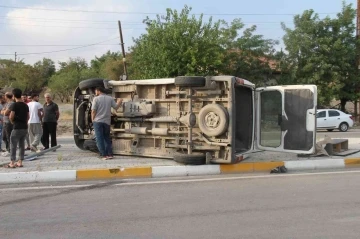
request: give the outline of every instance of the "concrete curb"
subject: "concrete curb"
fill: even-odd
[[[211,165],[189,166],[159,166],[137,167],[101,169],[63,170],[41,172],[37,171],[31,172],[18,172],[0,173],[0,184],[19,183],[53,182],[70,181],[96,180],[105,179],[128,178],[159,178],[166,177],[189,176],[213,175],[242,173],[261,172],[268,172],[275,167],[284,166],[290,171],[312,170],[323,169],[338,169],[356,167],[360,167],[360,158],[338,159],[330,159],[306,160],[290,161],[268,162],[260,162],[242,163],[231,165]]]

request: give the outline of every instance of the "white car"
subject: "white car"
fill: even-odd
[[[338,129],[343,132],[347,132],[350,127],[353,127],[354,123],[353,116],[349,114],[347,114],[341,111],[333,109],[322,109],[317,111],[317,129],[325,129],[329,131],[333,131],[334,129]]]

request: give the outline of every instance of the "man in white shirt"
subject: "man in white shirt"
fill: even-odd
[[[42,128],[43,106],[38,102],[39,100],[39,95],[37,94],[32,94],[31,99],[32,97],[32,101],[28,103],[30,117],[28,123],[29,124],[28,131],[30,137],[31,151],[37,152],[41,152],[40,151],[37,147],[39,145],[42,135]]]

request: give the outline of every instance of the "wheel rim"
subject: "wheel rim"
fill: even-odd
[[[348,128],[346,124],[342,124],[341,126],[341,130],[344,131],[346,131]]]
[[[220,122],[220,116],[214,112],[209,112],[205,117],[205,124],[208,128],[213,129],[217,128]]]

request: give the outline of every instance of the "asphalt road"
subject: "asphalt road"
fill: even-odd
[[[50,238],[142,238],[146,239],[155,238],[204,238],[208,239],[231,238],[287,238],[359,238],[360,232],[360,170],[328,173],[269,175],[257,175],[202,178],[171,179],[171,181],[151,180],[97,182],[91,185],[89,182],[66,185],[21,185],[13,187],[8,185],[0,187],[0,238],[8,239],[19,238],[35,239]]]
[[[325,130],[319,130],[317,133],[317,137],[323,137],[324,135],[328,135],[333,138],[360,138],[360,129],[350,129],[349,131],[345,132],[341,132],[337,130],[332,131],[334,132],[329,132]]]

